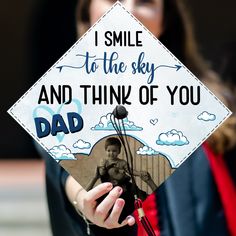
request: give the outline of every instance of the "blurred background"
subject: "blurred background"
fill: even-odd
[[[6,236],[21,235],[50,235],[44,185],[44,165],[35,149],[30,136],[8,115],[6,111],[56,62],[76,40],[76,32],[74,24],[74,8],[76,4],[76,0],[67,1],[63,0],[13,0],[11,1],[1,1],[0,5],[1,31],[0,56],[1,80],[0,90],[1,102],[1,119],[0,128],[3,135],[0,139],[1,152],[0,157],[0,235]],[[186,0],[192,15],[196,34],[202,53],[216,71],[220,73],[227,81],[226,64],[226,58],[234,56],[236,37],[236,22],[234,16],[236,5],[234,0],[207,0]]]

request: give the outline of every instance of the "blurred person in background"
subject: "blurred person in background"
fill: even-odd
[[[152,225],[157,235],[166,236],[193,236],[197,235],[208,236],[236,235],[234,211],[236,213],[235,176],[236,166],[230,166],[231,160],[235,158],[236,130],[236,120],[234,114],[212,134],[210,138],[187,159],[175,172],[172,176],[153,193],[154,209],[149,210],[155,213],[156,224]],[[46,153],[40,150],[46,164],[46,178],[48,202],[53,235],[58,236],[80,236],[89,234],[101,236],[110,235],[146,235],[134,222],[134,216],[129,216],[121,225],[117,222],[125,202],[119,198],[121,192],[119,188],[113,188],[108,183],[102,184],[87,192],[59,165]],[[137,18],[188,68],[233,111],[235,103],[234,97],[228,88],[222,83],[217,74],[210,69],[199,53],[188,13],[182,0],[161,0],[143,1],[126,0],[121,3]],[[80,0],[76,9],[71,7],[67,14],[78,15],[76,23],[78,36],[82,36],[89,28],[93,24],[110,8],[115,1],[109,0]],[[101,214],[101,205],[96,205],[96,199],[109,192],[108,196],[103,200],[103,213]],[[104,209],[107,205],[116,214],[110,214]],[[43,59],[37,63],[39,67]],[[97,210],[100,206],[99,218]],[[64,7],[68,4],[64,1]],[[58,19],[63,16],[59,15]]]

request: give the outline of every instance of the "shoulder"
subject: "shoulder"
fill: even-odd
[[[127,164],[127,162],[123,159],[119,159],[118,162],[121,166],[126,166]]]
[[[107,163],[107,159],[103,158],[102,158],[99,163],[99,164],[103,166],[104,165]]]
[[[236,146],[236,116],[234,115],[228,118],[207,140],[210,145],[217,154],[221,153],[222,154],[231,149],[231,148]],[[235,112],[236,110],[236,98],[235,94],[233,94],[229,87],[222,81],[218,74],[213,71],[209,70],[200,78],[203,83],[220,101],[224,103],[224,105],[228,107],[231,111]]]

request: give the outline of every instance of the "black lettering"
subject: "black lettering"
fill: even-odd
[[[88,88],[92,88],[91,87],[90,85],[79,85],[81,86],[79,87],[84,89],[83,95],[84,93],[84,104],[87,105],[88,92]]]
[[[189,88],[186,86],[181,86],[179,90],[179,99],[181,104],[183,105],[187,105],[189,102]]]
[[[139,94],[140,102],[142,105],[147,105],[149,102],[149,90],[147,86],[141,86],[139,90]]]
[[[191,86],[191,103],[194,105],[198,105],[200,102],[200,86],[197,86],[197,90],[196,101],[194,101],[194,97],[193,86]]]
[[[171,105],[174,105],[174,93],[175,95],[177,88],[178,90],[178,86],[175,86],[174,90],[172,92],[171,89],[168,85],[167,87],[167,91],[168,90],[171,96]]]
[[[123,94],[122,99],[122,104],[125,105],[126,104],[131,105],[131,102],[128,101],[129,95],[130,97],[131,90],[131,86],[128,86],[128,90],[126,94],[125,91],[127,87],[123,85],[122,88],[122,96]]]
[[[44,84],[41,89],[38,101],[38,104],[41,104],[41,102],[46,102],[46,104],[49,104],[49,101],[47,93],[45,86]]]
[[[105,34],[105,38],[108,40],[105,40],[105,45],[107,46],[111,46],[112,44],[112,39],[110,37],[112,36],[112,32],[110,31],[106,31]]]
[[[143,33],[141,32],[143,31],[136,31],[136,46],[138,47],[142,47],[143,45],[142,46],[142,42],[143,41],[139,40],[139,34]]]
[[[155,101],[159,100],[155,97],[154,96],[154,89],[157,89],[159,87],[157,86],[150,86],[150,104],[153,105],[154,101]]]
[[[92,89],[92,94],[93,92],[92,99],[92,104],[96,104],[96,102],[97,100],[99,104],[102,104],[102,87],[100,84],[98,87],[98,96],[96,93],[96,86],[93,86]]]
[[[114,86],[110,86],[110,103],[112,106],[113,102],[113,98],[115,98],[116,102],[119,104],[121,104],[120,93],[120,86],[118,86],[118,92],[115,91],[113,87]]]
[[[97,48],[98,44],[98,31],[95,31],[95,45]]]

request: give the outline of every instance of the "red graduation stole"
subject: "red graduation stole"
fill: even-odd
[[[216,184],[220,197],[224,210],[226,220],[229,232],[232,236],[236,236],[236,188],[227,168],[223,155],[215,155],[207,143],[206,142],[202,145],[207,155],[210,165],[213,176],[215,180]]]

